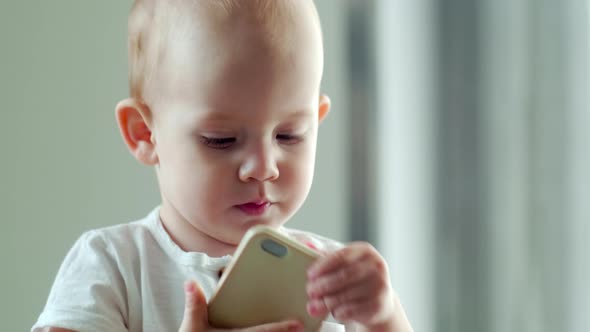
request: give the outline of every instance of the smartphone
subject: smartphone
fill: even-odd
[[[242,328],[291,319],[297,319],[303,323],[306,331],[318,331],[325,317],[313,317],[308,314],[306,308],[308,297],[306,292],[307,274],[306,270],[320,255],[315,251],[266,226],[255,226],[248,231],[240,243],[232,260],[223,273],[216,291],[210,300],[208,306],[209,321],[212,326],[220,328]]]

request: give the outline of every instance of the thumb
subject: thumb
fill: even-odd
[[[202,290],[194,281],[191,280],[186,282],[184,286],[185,292],[185,307],[183,319],[179,332],[197,332],[204,331],[208,324],[208,317],[206,300]]]

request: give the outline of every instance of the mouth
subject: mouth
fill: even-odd
[[[263,213],[273,204],[267,201],[257,201],[255,202],[249,202],[244,204],[236,205],[236,207],[246,214],[252,216],[259,216],[263,214]]]

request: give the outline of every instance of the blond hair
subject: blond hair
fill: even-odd
[[[289,34],[279,27],[287,26],[291,23],[297,24],[290,9],[296,4],[303,3],[312,9],[313,19],[321,33],[318,15],[313,0],[135,0],[129,16],[128,27],[128,44],[129,78],[130,96],[145,103],[147,87],[157,74],[158,67],[166,56],[166,44],[170,38],[188,38],[193,33],[196,27],[204,27],[215,30],[222,31],[227,24],[237,16],[246,14],[261,26],[265,38],[272,43],[280,42],[287,46]]]

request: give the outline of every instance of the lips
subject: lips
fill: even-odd
[[[237,205],[236,207],[246,214],[252,216],[259,216],[263,214],[271,205],[271,203],[266,201],[260,201],[256,202],[250,202],[243,204]]]

